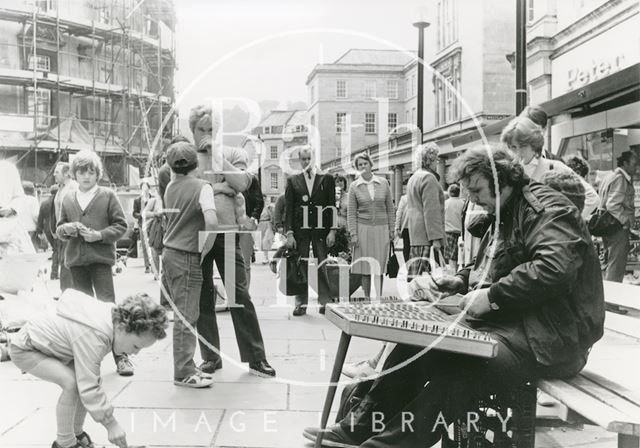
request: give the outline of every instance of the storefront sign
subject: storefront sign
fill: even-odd
[[[640,41],[637,37],[638,20],[635,16],[588,40],[576,47],[552,60],[552,95],[555,97],[584,86],[630,66],[640,61]]]
[[[567,77],[568,90],[573,90],[600,79],[620,70],[622,68],[628,66],[624,63],[625,55],[621,54],[614,57],[611,57],[605,60],[601,60],[591,59],[591,65],[577,66],[568,70]]]

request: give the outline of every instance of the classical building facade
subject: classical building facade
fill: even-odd
[[[243,146],[247,151],[251,160],[260,161],[252,165],[251,169],[260,173],[260,178],[263,194],[267,195],[269,201],[274,202],[280,194],[284,193],[288,171],[299,169],[298,152],[299,147],[307,145],[308,141],[307,112],[302,110],[273,110],[251,131],[252,137],[244,140]]]
[[[365,141],[352,152],[368,151],[372,156],[378,170],[386,174],[391,183],[396,203],[403,192],[403,183],[415,169],[415,148],[422,142],[434,141],[440,146],[442,155],[440,170],[442,184],[446,182],[446,168],[459,153],[481,141],[481,135],[472,135],[476,129],[496,126],[515,112],[515,72],[505,56],[515,49],[515,3],[489,0],[436,0],[434,4],[431,26],[425,30],[425,57],[423,135],[402,128],[373,145]],[[401,71],[411,84],[417,65],[416,60],[406,62]],[[407,122],[414,123],[412,112],[416,105],[413,97],[414,102],[400,106]],[[335,159],[325,163],[329,169],[337,171],[343,169],[341,161]],[[326,141],[323,147],[330,146],[331,141]],[[367,67],[360,67],[360,71],[366,72]],[[366,74],[358,73],[363,80]],[[329,111],[335,113],[335,107]],[[331,101],[332,108],[336,101]]]

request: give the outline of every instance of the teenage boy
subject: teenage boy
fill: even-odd
[[[102,177],[103,168],[99,156],[93,151],[85,150],[77,153],[71,164],[70,171],[72,176],[78,182],[78,189],[65,195],[62,202],[56,233],[61,240],[66,241],[64,257],[64,262],[70,271],[74,288],[105,302],[115,303],[115,295],[112,268],[116,260],[116,242],[126,233],[127,225],[121,204],[113,190],[98,186],[98,180]],[[123,376],[133,375],[133,367],[127,356],[118,356],[114,355],[118,373]]]
[[[181,387],[202,388],[212,385],[212,377],[197,370],[193,358],[196,347],[195,329],[198,323],[201,290],[203,281],[199,243],[199,232],[215,230],[218,225],[212,185],[197,177],[198,157],[194,146],[184,141],[170,145],[167,155],[167,162],[175,176],[166,189],[164,200],[167,223],[163,241],[163,262],[165,281],[173,304],[182,317],[175,319],[173,333],[174,384]]]

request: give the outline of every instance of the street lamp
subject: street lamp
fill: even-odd
[[[522,110],[527,106],[527,85],[526,62],[526,29],[527,21],[526,0],[517,0],[516,9],[516,38],[515,61],[516,91],[515,89],[516,99],[516,115],[519,115]]]
[[[417,81],[418,85],[417,92],[418,97],[417,100],[417,123],[416,123],[420,133],[419,142],[421,145],[423,133],[422,131],[423,125],[423,100],[424,95],[423,93],[424,65],[423,61],[424,57],[424,29],[428,27],[430,23],[424,21],[420,21],[413,24],[414,27],[418,28],[419,32],[418,53],[418,76]]]

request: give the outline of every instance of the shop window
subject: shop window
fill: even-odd
[[[605,129],[607,130],[598,131],[563,139],[558,154],[562,159],[577,155],[585,159],[589,164],[591,173],[589,181],[597,187],[601,184],[602,180],[613,170],[615,166],[613,142],[613,129]]]
[[[278,180],[278,174],[277,172],[273,172],[271,173],[270,174],[270,185],[272,190],[278,190],[279,185]]]

